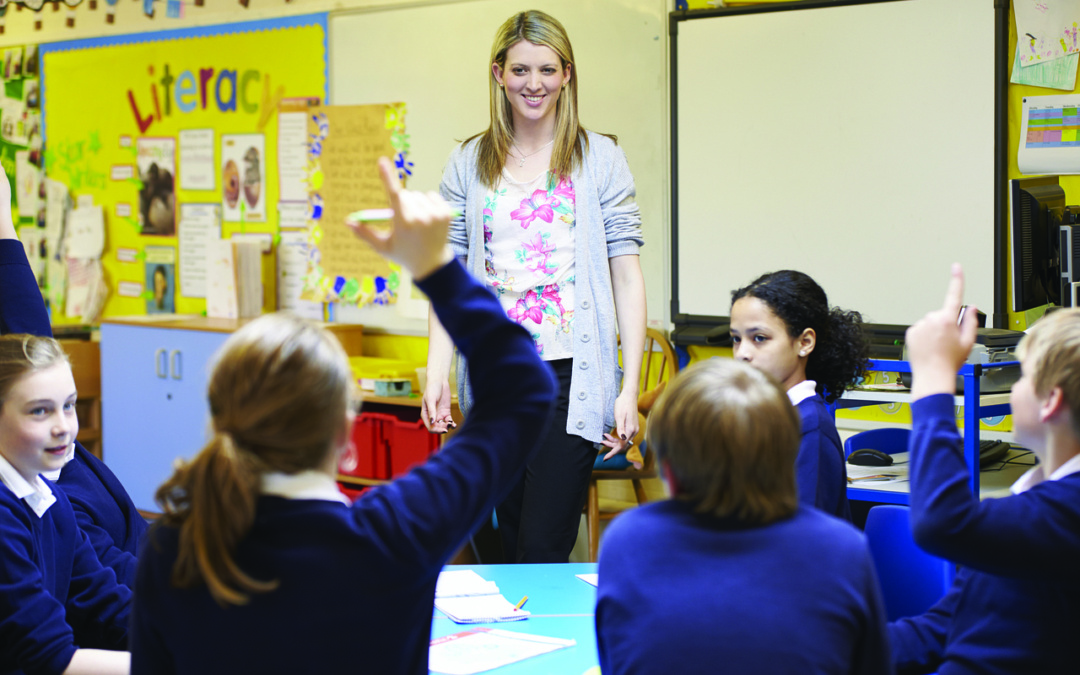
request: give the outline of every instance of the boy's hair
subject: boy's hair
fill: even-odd
[[[801,437],[800,420],[789,399],[770,376],[748,364],[729,359],[714,358],[691,366],[673,380],[649,417],[647,435],[649,449],[657,451],[657,457],[666,461],[678,487],[676,498],[692,503],[696,511],[719,517],[732,517],[749,524],[765,524],[793,514],[798,506],[794,467]]]
[[[1032,326],[1018,345],[1017,353],[1031,379],[1037,395],[1044,396],[1053,388],[1060,387],[1072,418],[1074,433],[1080,438],[1080,309],[1075,308],[1056,311],[1043,317]]]
[[[212,369],[208,393],[214,437],[192,461],[179,465],[173,476],[158,489],[155,497],[164,514],[159,522],[180,528],[179,551],[172,575],[173,585],[188,589],[205,583],[218,604],[246,604],[249,592],[266,592],[276,587],[277,581],[259,581],[247,575],[234,561],[236,549],[253,524],[263,472],[296,473],[325,465],[354,401],[353,380],[346,354],[335,336],[302,319],[281,313],[262,316],[235,332],[223,346]]]
[[[744,297],[757,298],[768,306],[771,311],[785,323],[790,337],[797,338],[809,327],[816,333],[816,345],[807,360],[806,377],[816,382],[816,389],[828,403],[832,403],[865,374],[869,350],[862,328],[862,319],[860,313],[829,306],[825,291],[810,277],[804,273],[792,270],[783,270],[762,275],[747,286],[732,292],[732,304]]]
[[[15,383],[28,374],[39,371],[60,363],[69,364],[69,360],[61,345],[55,339],[24,334],[7,334],[0,337],[0,407]]]
[[[551,164],[555,177],[569,176],[581,162],[589,142],[578,120],[578,71],[569,37],[561,23],[551,16],[536,9],[517,13],[505,21],[496,33],[489,63],[490,125],[487,131],[481,133],[478,149],[478,170],[480,182],[487,187],[493,187],[499,182],[507,154],[514,140],[512,108],[490,67],[494,62],[505,68],[508,49],[522,41],[550,48],[559,56],[563,73],[567,66],[573,66],[569,82],[564,86],[556,104],[555,135]]]

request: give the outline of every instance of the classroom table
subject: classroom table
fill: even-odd
[[[596,588],[574,575],[596,573],[596,563],[484,565],[448,565],[445,570],[472,570],[485,579],[495,582],[503,596],[515,604],[524,596],[529,596],[525,607],[532,615],[523,621],[475,624],[457,624],[435,609],[433,613],[431,637],[437,638],[479,627],[495,628],[510,631],[576,640],[577,645],[485,672],[495,675],[546,675],[553,673],[580,675],[599,664],[595,632],[595,618]]]

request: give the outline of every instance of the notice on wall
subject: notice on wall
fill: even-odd
[[[226,134],[221,136],[222,198],[224,220],[228,222],[264,222],[266,218],[266,174],[265,139],[262,134]]]
[[[1017,159],[1020,172],[1027,175],[1048,174],[1080,174],[1080,94],[1055,96],[1023,97],[1022,104],[1021,129]]]
[[[214,129],[190,129],[179,131],[179,169],[180,189],[187,190],[214,190],[216,186],[214,135]]]
[[[150,138],[137,138],[137,166],[140,180],[138,221],[141,227],[141,234],[146,235],[174,236],[176,229],[176,206],[175,189],[176,161],[176,139],[171,137]]]
[[[180,296],[206,298],[207,264],[207,254],[209,243],[221,238],[221,229],[220,204],[182,204],[180,211],[179,238],[180,275],[179,282]]]

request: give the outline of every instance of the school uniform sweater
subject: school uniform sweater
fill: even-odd
[[[939,675],[1027,673],[1076,673],[1080,663],[1074,644],[1080,624],[1080,472],[1041,482],[1022,493],[999,499],[977,500],[968,487],[969,470],[962,455],[961,439],[955,423],[952,397],[941,393],[912,403],[912,526],[916,542],[928,552],[964,566],[949,593],[926,614],[894,622],[888,628],[900,672],[928,672],[937,666]]]
[[[601,669],[605,675],[764,673],[772,675],[856,674],[879,675],[892,672],[877,581],[865,538],[850,525],[801,504],[793,516],[765,526],[748,527],[738,521],[697,514],[686,502],[674,500],[649,504],[620,515],[608,528],[600,555],[596,627]]]
[[[426,673],[435,585],[440,568],[515,483],[549,419],[556,386],[549,370],[540,360],[528,332],[508,319],[495,298],[454,261],[419,283],[458,348],[468,356],[480,355],[470,372],[477,401],[467,421],[437,454],[405,476],[372,490],[350,507],[337,502],[260,496],[254,525],[240,544],[235,561],[253,578],[280,581],[277,590],[252,596],[249,605],[220,608],[204,587],[181,591],[169,581],[177,553],[177,529],[154,527],[140,556],[132,625],[132,673],[284,673],[317,672]]]
[[[852,517],[847,496],[846,469],[842,446],[835,424],[833,416],[826,407],[824,399],[817,393],[798,402],[796,406],[801,418],[801,438],[799,451],[796,460],[796,479],[800,503],[813,506],[829,514],[850,522]]]
[[[134,580],[136,558],[139,543],[147,528],[146,522],[140,514],[118,479],[105,464],[76,441],[74,457],[62,468],[57,484],[67,494],[79,525],[87,535],[102,564],[112,568],[120,582],[130,586]],[[41,336],[52,336],[51,325],[33,274],[20,242],[15,240],[0,240],[0,333],[25,333]]]
[[[128,588],[117,583],[114,572],[100,564],[87,537],[77,526],[75,516],[64,492],[47,482],[57,501],[40,517],[5,485],[0,484],[0,642],[0,674],[50,675],[63,673],[78,647],[125,649],[131,592]]]

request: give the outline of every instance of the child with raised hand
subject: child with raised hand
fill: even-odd
[[[450,209],[437,195],[403,191],[392,163],[383,158],[379,166],[394,214],[391,232],[354,226],[357,235],[410,271],[461,352],[476,359],[469,375],[477,401],[466,423],[432,458],[405,476],[372,490],[350,507],[333,481],[339,454],[347,447],[354,413],[353,379],[345,353],[332,335],[296,318],[278,314],[257,318],[230,337],[219,353],[208,384],[214,437],[193,461],[179,468],[156,494],[164,514],[150,533],[139,564],[132,624],[133,673],[251,673],[350,672],[359,668],[375,673],[427,673],[431,614],[437,577],[442,566],[509,490],[521,472],[549,418],[555,385],[526,331],[508,319],[495,298],[463,269],[445,245]]]
[[[765,372],[731,359],[711,359],[687,368],[672,381],[650,414],[647,436],[650,451],[656,451],[673,495],[672,500],[650,503],[621,515],[609,526],[600,555],[596,625],[601,668],[605,675],[682,673],[861,674],[891,673],[882,605],[873,566],[864,537],[852,526],[799,503],[796,493],[795,458],[799,445],[799,418],[784,393]]]
[[[860,313],[829,306],[825,292],[812,278],[802,272],[785,270],[763,275],[747,286],[732,292],[730,331],[736,358],[768,373],[779,382],[801,417],[801,441],[796,463],[796,477],[800,501],[833,515],[851,521],[851,512],[847,497],[846,471],[843,450],[833,416],[825,405],[836,400],[865,373],[868,349],[862,330]]]
[[[917,543],[927,551],[963,566],[948,594],[924,616],[903,619],[888,626],[899,672],[931,672],[936,668],[940,674],[1076,673],[1077,663],[1073,641],[1080,632],[1080,586],[1075,577],[1080,564],[1080,309],[1067,309],[1046,316],[1030,328],[1018,347],[1022,377],[1012,387],[1011,402],[1015,439],[1035,453],[1040,463],[1011,486],[1012,496],[981,501],[969,488],[970,470],[965,461],[954,415],[955,374],[965,362],[977,332],[975,311],[967,311],[958,327],[964,281],[959,265],[954,265],[945,304],[908,329],[906,341],[913,373],[911,507],[913,533]]]
[[[0,666],[4,673],[128,673],[129,653],[120,651],[126,646],[131,591],[117,582],[114,571],[101,565],[86,535],[79,529],[72,507],[64,493],[40,474],[61,469],[79,428],[74,409],[76,390],[66,355],[55,340],[22,334],[0,335]]]
[[[134,580],[139,543],[147,528],[146,523],[120,482],[106,465],[76,441],[69,448],[62,468],[45,473],[45,477],[59,485],[69,499],[79,527],[86,533],[101,563],[113,569],[120,583],[130,586]],[[51,338],[51,324],[33,273],[13,225],[10,206],[10,188],[5,175],[0,181],[0,334],[22,333]]]

